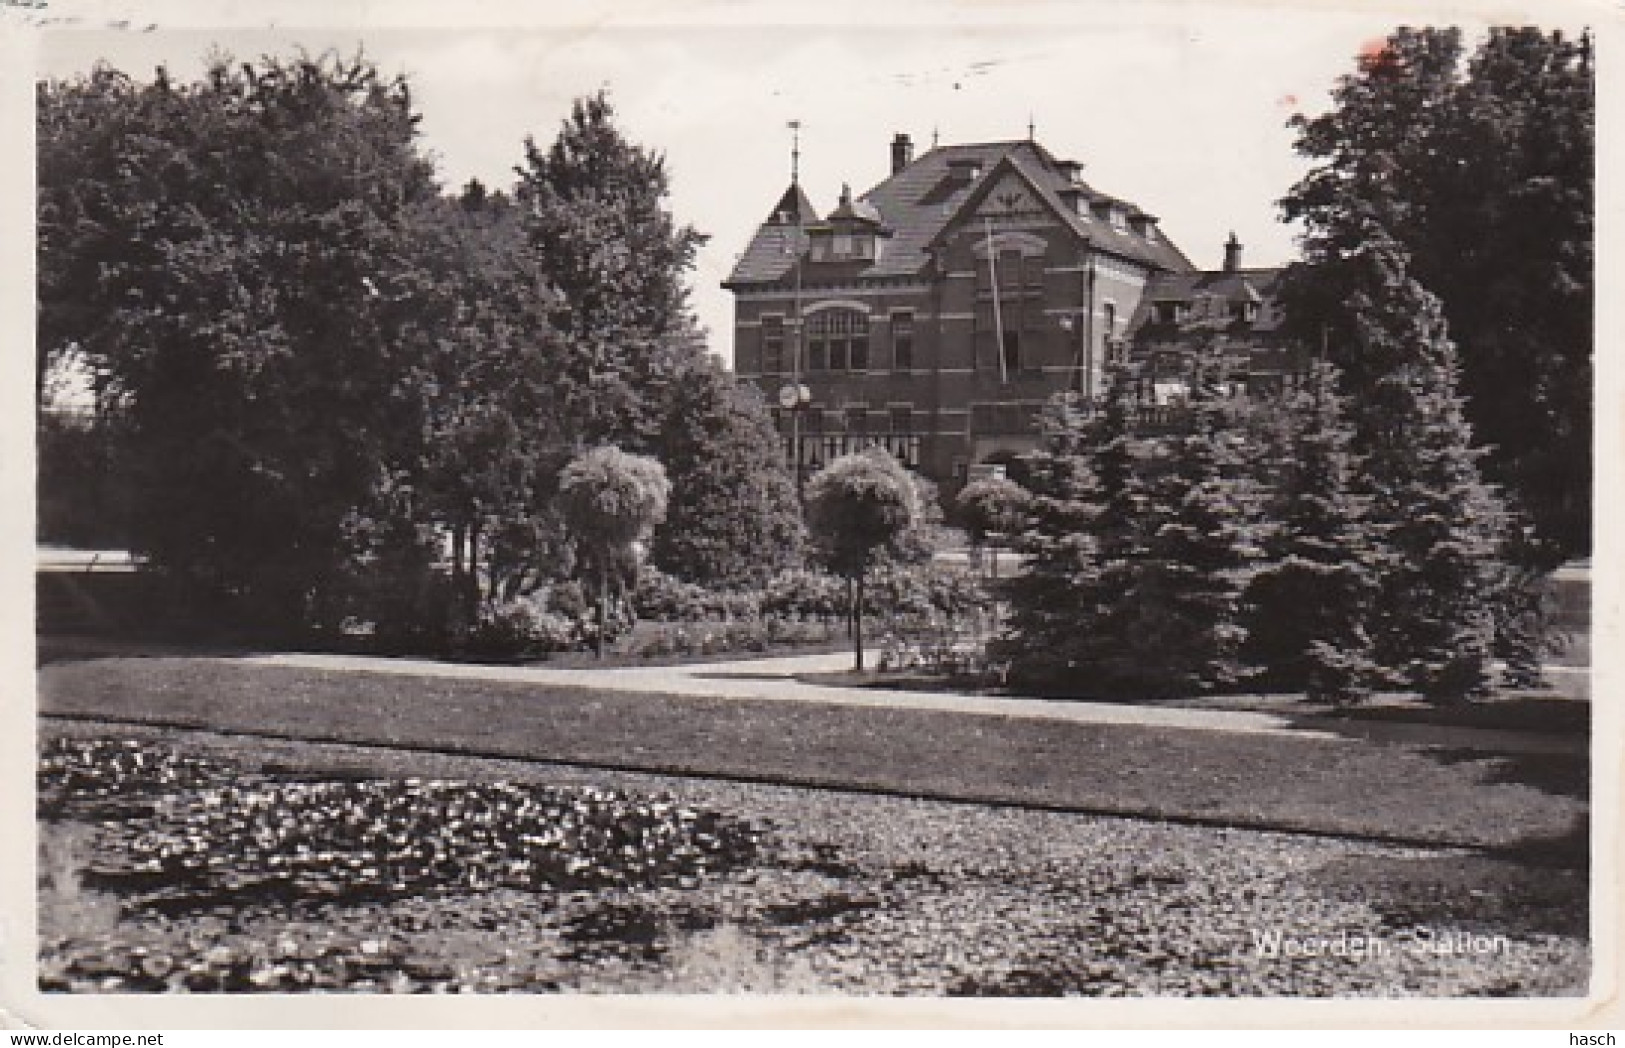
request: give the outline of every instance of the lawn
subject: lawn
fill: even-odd
[[[1549,674],[1549,687],[1538,691],[1501,689],[1481,699],[1441,705],[1428,702],[1415,693],[1378,692],[1359,704],[1341,706],[1325,701],[1312,701],[1301,693],[1232,692],[1154,699],[1089,698],[1085,701],[1177,708],[1261,712],[1290,717],[1312,717],[1504,730],[1575,736],[1588,736],[1592,725],[1588,673],[1561,667]],[[997,696],[1032,697],[973,677],[912,670],[894,672],[871,670],[800,674],[797,678],[805,683],[829,686]]]
[[[337,741],[493,757],[545,760],[631,770],[731,778],[1219,824],[1359,836],[1381,841],[1472,846],[1577,866],[1586,861],[1589,766],[1583,754],[1496,754],[1317,736],[1256,735],[1134,726],[1080,724],[916,710],[618,693],[578,688],[255,666],[227,659],[164,657],[98,659],[50,664],[40,671],[40,711],[48,717],[214,729],[252,736]]]

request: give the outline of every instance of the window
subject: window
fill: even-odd
[[[808,321],[808,348],[809,370],[825,370],[840,371],[868,369],[868,316],[851,309],[830,309],[813,314]]]
[[[1022,367],[1025,357],[1030,357],[1041,338],[1040,327],[1044,319],[1041,301],[1024,302],[1019,297],[1003,303],[996,317],[992,300],[978,303],[976,314],[976,367],[1013,371]],[[1023,331],[1028,341],[1023,354]]]
[[[894,408],[890,410],[890,427],[893,433],[905,434],[912,431],[912,410],[906,407],[901,408]]]
[[[849,433],[862,434],[866,432],[867,426],[867,413],[865,407],[852,407],[847,409],[846,429]]]
[[[1025,283],[1030,290],[1042,290],[1044,286],[1045,268],[1043,255],[1030,255],[1023,259]]]
[[[1003,333],[1003,367],[1007,373],[1014,373],[1022,367],[1022,360],[1019,330],[1007,326]]]
[[[784,355],[784,318],[776,315],[763,316],[761,321],[762,345],[761,372],[771,374],[784,372],[788,370],[785,366]]]
[[[838,234],[833,235],[833,243],[832,253],[835,258],[849,257],[852,253],[852,244],[853,238],[848,234]]]
[[[1156,305],[1156,320],[1160,323],[1171,323],[1179,320],[1180,310],[1180,303],[1173,301],[1158,301]]]
[[[1114,336],[1116,331],[1116,308],[1115,303],[1109,301],[1102,304],[1102,327],[1103,337],[1108,340]]]
[[[1023,275],[1022,257],[1019,251],[1007,250],[1000,252],[997,264],[999,284],[1001,288],[1012,289],[1021,287]]]
[[[850,350],[850,371],[867,371],[869,367],[869,348],[866,318],[863,318],[863,324],[860,332],[855,332],[849,342]]]
[[[911,370],[914,366],[914,315],[908,311],[891,314],[891,334],[893,357],[893,369],[898,370]]]

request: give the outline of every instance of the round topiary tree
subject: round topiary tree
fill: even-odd
[[[853,587],[855,670],[863,670],[863,601],[865,578],[878,553],[907,534],[919,512],[914,485],[904,468],[884,450],[875,448],[838,458],[809,480],[806,493],[808,524],[821,549],[822,557],[833,571],[848,578]]]
[[[671,488],[661,463],[651,458],[629,454],[609,445],[586,452],[567,465],[560,475],[559,503],[566,524],[584,555],[588,569],[596,575],[599,617],[596,647],[598,656],[603,658],[609,620],[608,613],[615,565],[632,562],[635,570],[635,544],[645,540],[665,516]]]
[[[966,530],[976,551],[991,551],[990,572],[995,578],[998,574],[996,547],[989,547],[988,538],[994,535],[1009,535],[1019,530],[1027,495],[1024,488],[1004,476],[989,476],[969,482],[958,494],[955,502],[960,522]]]

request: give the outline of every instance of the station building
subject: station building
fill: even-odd
[[[1089,400],[1100,398],[1110,361],[1128,362],[1148,404],[1175,402],[1196,353],[1218,350],[1237,363],[1237,380],[1255,388],[1288,365],[1275,354],[1280,318],[1272,297],[1280,271],[1241,268],[1241,247],[1231,237],[1222,271],[1201,272],[1160,229],[1155,214],[1085,183],[1080,163],[1056,158],[1032,140],[941,146],[915,158],[908,134],[891,141],[891,176],[858,197],[844,186],[834,207],[823,216],[794,178],[753,236],[724,284],[735,296],[735,371],[759,385],[775,412],[790,460],[807,473],[852,450],[879,443],[910,467],[952,488],[978,464],[1034,449],[1037,415],[1055,393],[1070,390]]]

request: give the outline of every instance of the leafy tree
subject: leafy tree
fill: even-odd
[[[1465,418],[1488,448],[1483,467],[1530,517],[1536,530],[1528,555],[1545,566],[1589,550],[1595,101],[1590,40],[1531,28],[1497,28],[1468,61],[1457,29],[1400,29],[1337,85],[1332,110],[1314,119],[1295,118],[1299,151],[1318,164],[1282,201],[1285,216],[1305,221],[1305,263],[1289,281],[1289,314],[1307,339],[1337,351],[1348,391],[1360,396],[1387,366],[1348,355],[1359,344],[1344,303],[1361,276],[1351,261],[1374,228],[1405,249],[1411,276],[1439,297],[1459,352]]]
[[[36,455],[38,470],[37,541],[86,548],[122,548],[128,541],[126,518],[133,497],[120,456],[121,441],[116,420],[105,420],[94,415],[68,411],[42,411],[36,425]]]
[[[402,402],[390,357],[395,338],[367,285],[398,269],[408,246],[403,217],[414,204],[435,194],[429,165],[418,151],[407,83],[384,78],[367,61],[326,56],[236,64],[219,56],[200,83],[176,84],[161,68],[152,84],[138,84],[104,67],[81,81],[41,85],[37,123],[41,145],[39,272],[41,353],[79,352],[92,370],[101,410],[119,416],[136,499],[132,509],[132,545],[159,569],[197,589],[241,601],[278,624],[333,617],[333,593],[352,550],[346,522],[380,485],[389,434],[399,429]]]
[[[1381,570],[1380,551],[1367,523],[1365,505],[1354,493],[1357,464],[1349,449],[1352,435],[1336,385],[1335,369],[1322,362],[1311,367],[1305,382],[1283,405],[1289,428],[1277,450],[1264,544],[1264,563],[1246,591],[1248,637],[1242,654],[1249,663],[1264,667],[1264,680],[1277,687],[1305,690],[1313,698],[1345,702],[1362,698],[1376,675],[1368,626]]]
[[[413,394],[420,425],[402,436],[398,460],[415,495],[414,515],[439,526],[449,536],[457,622],[473,622],[480,607],[533,590],[564,564],[564,536],[552,501],[559,471],[572,453],[574,438],[554,376],[568,350],[549,319],[549,299],[540,270],[511,200],[474,182],[456,199],[440,198],[415,210],[413,268],[396,278],[387,292],[391,308],[401,309],[419,347],[409,358],[403,385]]]
[[[689,369],[677,379],[656,446],[673,482],[672,503],[664,524],[657,533],[652,556],[659,566],[679,578],[709,586],[759,586],[796,561],[802,538],[802,521],[793,478],[784,461],[776,431],[755,387],[737,382],[716,364],[708,362]]]
[[[882,552],[906,536],[919,514],[915,486],[902,466],[883,449],[874,448],[837,458],[808,481],[807,489],[807,520],[813,535],[821,544],[823,556],[832,570],[848,579],[853,588],[855,669],[862,671],[864,659],[863,640],[864,586],[866,577]]]
[[[528,139],[517,192],[527,234],[556,297],[554,322],[571,349],[554,379],[567,393],[567,410],[584,445],[608,440],[639,451],[650,451],[661,426],[671,383],[699,358],[701,351],[688,306],[685,276],[704,237],[690,227],[677,225],[665,204],[670,182],[663,157],[627,141],[614,122],[614,111],[605,93],[579,99],[547,152]]]
[[[666,513],[671,488],[663,467],[655,460],[605,446],[588,451],[567,465],[560,476],[559,501],[570,532],[585,552],[589,567],[595,572],[599,614],[596,651],[602,659],[610,627],[609,610],[613,584],[626,572],[636,578],[636,544],[646,540]]]

